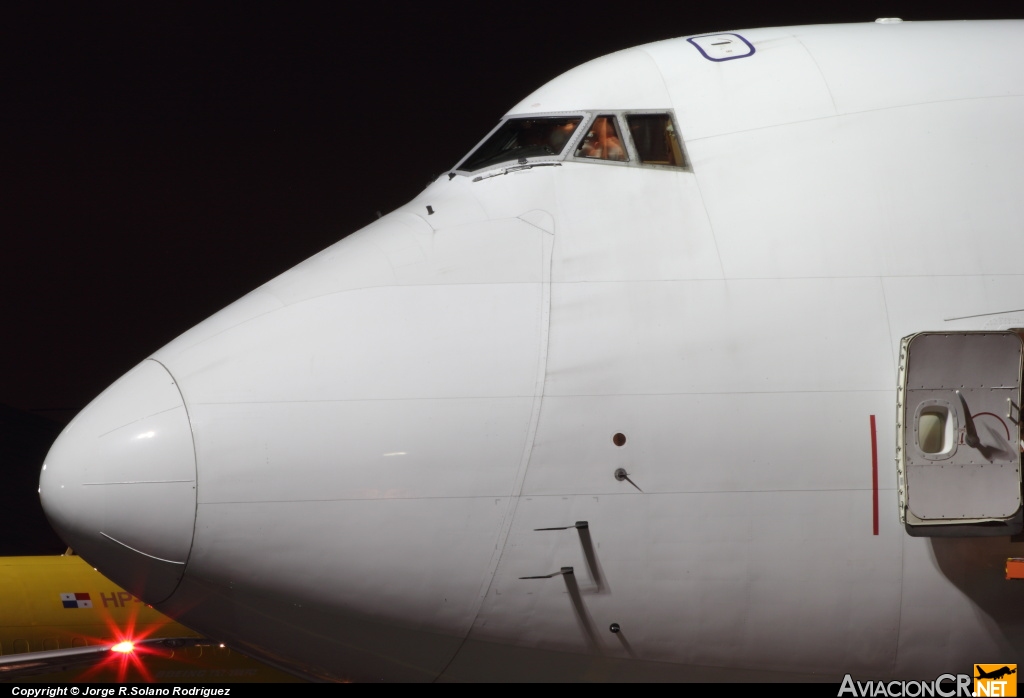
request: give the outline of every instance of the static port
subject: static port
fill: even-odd
[[[613,437],[613,443],[619,447],[623,446],[626,442],[626,436],[622,433],[616,433]]]

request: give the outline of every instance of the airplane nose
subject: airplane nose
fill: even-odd
[[[191,427],[182,396],[171,374],[157,361],[149,359],[138,365],[91,402],[64,430],[49,451],[40,476],[40,495],[45,514],[64,541],[112,580],[148,603],[158,603],[169,598],[183,575],[192,542],[196,508],[196,462]]]

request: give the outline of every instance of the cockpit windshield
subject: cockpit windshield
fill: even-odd
[[[583,118],[577,116],[571,117],[510,118],[489,138],[481,145],[460,165],[459,169],[473,171],[507,161],[516,161],[522,158],[545,156],[554,156],[560,154]]]

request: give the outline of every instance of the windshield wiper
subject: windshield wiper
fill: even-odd
[[[512,172],[520,171],[530,169],[535,167],[554,166],[561,166],[561,162],[542,162],[532,163],[526,162],[524,158],[519,164],[482,175],[480,175],[472,179],[474,183],[489,178],[505,175]]]

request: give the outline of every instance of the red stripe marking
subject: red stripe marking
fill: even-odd
[[[879,535],[879,514],[878,491],[878,462],[877,443],[875,415],[870,415],[871,446],[872,454],[872,492],[873,514],[873,535]]]

